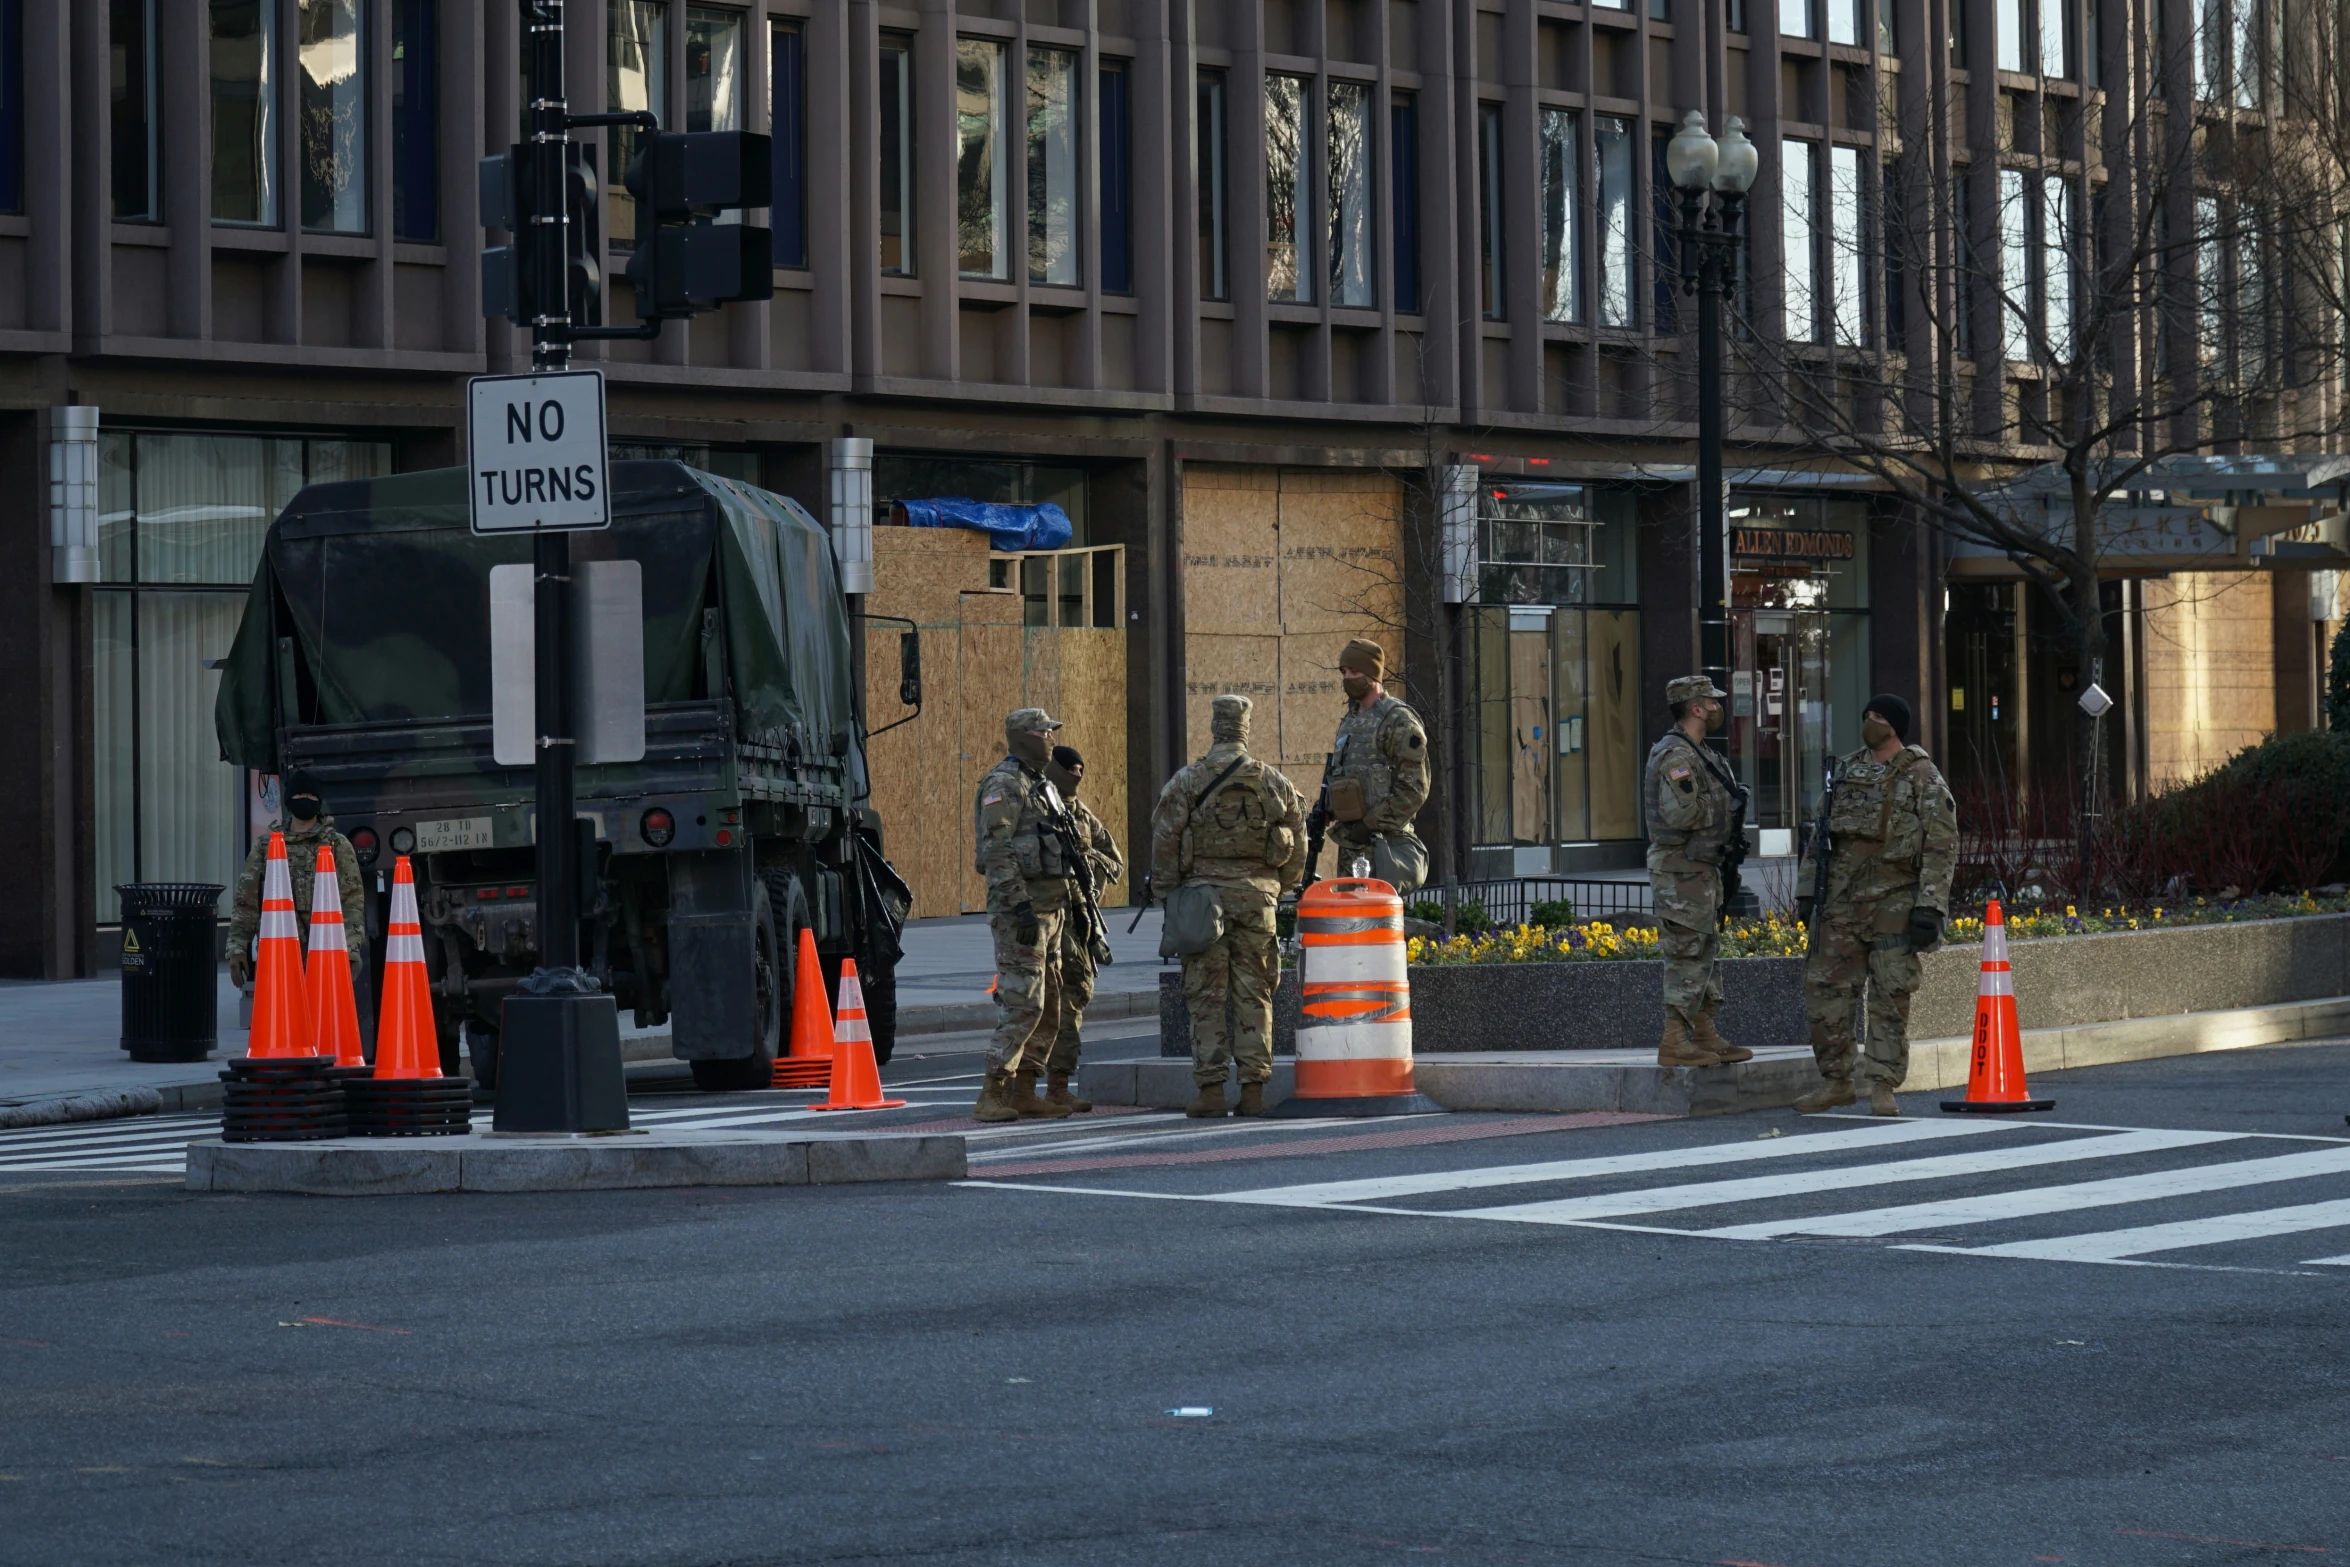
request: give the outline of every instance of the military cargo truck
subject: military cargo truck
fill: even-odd
[[[857,959],[878,1056],[887,1060],[895,1032],[895,969],[910,893],[883,856],[882,824],[869,806],[863,727],[852,694],[848,624],[825,531],[794,501],[669,461],[612,464],[612,527],[573,535],[574,560],[634,559],[643,571],[646,756],[635,764],[580,767],[577,787],[582,866],[581,960],[640,1026],[670,1025],[673,1050],[705,1090],[764,1088],[789,1024],[798,933],[813,930],[832,994],[844,957]],[[533,771],[499,766],[493,754],[488,571],[530,558],[530,539],[471,534],[463,469],[308,486],[272,525],[220,688],[215,721],[227,760],[268,774],[306,768],[377,886],[388,881],[394,855],[412,857],[445,1067],[453,1071],[462,1038],[480,1080],[494,1087],[501,1002],[539,961]],[[381,902],[370,929],[381,974]]]

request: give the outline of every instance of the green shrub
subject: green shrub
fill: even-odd
[[[1464,935],[1480,934],[1493,928],[1493,923],[1481,899],[1472,898],[1457,905],[1454,929],[1456,933]],[[1405,910],[1407,917],[1442,927],[1446,917],[1446,905],[1437,899],[1420,899],[1408,903]]]
[[[1558,929],[1570,928],[1576,921],[1576,910],[1571,899],[1542,900],[1533,904],[1529,912],[1528,923],[1534,926]]]

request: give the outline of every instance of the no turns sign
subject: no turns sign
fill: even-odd
[[[469,382],[470,504],[472,530],[478,534],[598,529],[609,526],[606,455],[604,379],[599,369],[520,375],[475,377]]]

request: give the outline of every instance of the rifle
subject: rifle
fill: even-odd
[[[1097,964],[1110,964],[1115,961],[1107,939],[1106,924],[1100,911],[1092,864],[1083,835],[1078,828],[1073,815],[1064,805],[1059,811],[1046,813],[1047,823],[1062,843],[1065,862],[1071,867],[1070,873],[1078,888],[1077,909],[1083,919],[1082,932],[1086,948]],[[1050,796],[1058,802],[1059,790],[1053,789]]]
[[[1329,793],[1330,772],[1338,753],[1327,753],[1317,800],[1306,817],[1307,845],[1306,868],[1296,890],[1300,895],[1318,880],[1316,870],[1330,824]]]
[[[1741,868],[1750,851],[1745,818],[1752,794],[1748,787],[1717,760],[1710,748],[1701,742],[1696,747],[1700,757],[1716,780],[1727,787],[1731,796],[1730,833],[1725,839],[1718,863],[1722,895],[1716,922],[1725,924],[1733,906],[1743,891]]]
[[[1142,902],[1137,908],[1134,918],[1129,927],[1129,935],[1134,934],[1138,929],[1141,920],[1155,902],[1155,890],[1152,877],[1146,873],[1141,882],[1143,894]]]
[[[1836,780],[1836,762],[1831,758],[1824,765],[1824,784],[1820,812],[1811,834],[1810,851],[1815,861],[1815,878],[1812,896],[1815,920],[1828,902],[1834,844],[1829,826]]]

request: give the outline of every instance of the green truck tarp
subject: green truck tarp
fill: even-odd
[[[227,761],[264,772],[277,772],[275,637],[294,637],[300,648],[302,723],[337,726],[413,720],[487,719],[492,708],[487,574],[492,566],[531,560],[529,536],[474,536],[469,529],[465,470],[448,469],[308,486],[271,527],[216,700],[216,729]],[[648,705],[692,699],[701,653],[702,619],[714,585],[722,600],[729,670],[743,738],[779,745],[795,760],[846,767],[861,790],[846,628],[827,535],[803,509],[787,499],[673,462],[629,461],[611,464],[612,527],[572,534],[574,560],[632,559],[642,568],[645,621],[645,688]]]

